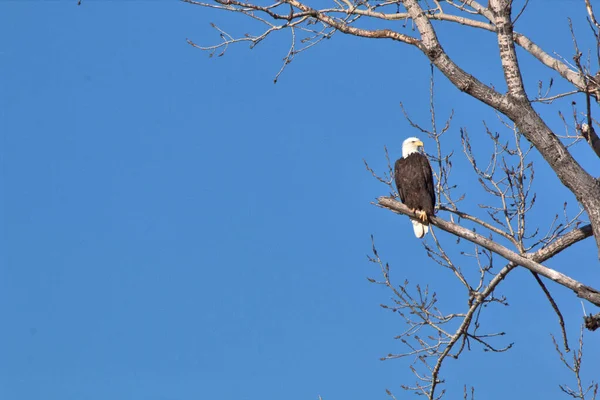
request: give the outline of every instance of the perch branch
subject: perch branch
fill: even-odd
[[[431,217],[431,223],[440,229],[455,235],[487,249],[518,265],[520,265],[532,271],[574,291],[578,296],[587,300],[593,304],[600,306],[600,291],[585,285],[557,271],[539,264],[541,262],[574,243],[574,241],[566,241],[562,242],[563,247],[555,247],[553,252],[545,251],[541,249],[537,252],[529,254],[523,255],[518,254],[503,246],[496,242],[467,229],[459,225],[442,219],[438,217]],[[396,200],[388,197],[379,197],[376,204],[382,207],[401,214],[407,215],[414,218],[419,217],[403,204]]]

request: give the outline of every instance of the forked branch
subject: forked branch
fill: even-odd
[[[557,271],[542,265],[538,264],[576,242],[572,240],[562,241],[560,245],[557,245],[551,253],[542,249],[530,254],[522,255],[516,253],[496,242],[467,229],[457,224],[444,220],[439,217],[431,217],[431,224],[445,231],[462,238],[487,249],[503,257],[509,261],[526,268],[532,271],[574,291],[577,295],[600,307],[600,291],[583,284]],[[415,218],[419,217],[403,204],[393,198],[385,197],[379,197],[376,204],[397,213],[409,216]],[[571,238],[578,237],[585,238],[588,231],[580,230],[579,234],[573,234]]]

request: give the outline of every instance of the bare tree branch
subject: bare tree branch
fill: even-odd
[[[573,389],[566,385],[559,385],[559,388],[566,394],[573,398],[585,400],[588,393],[591,393],[591,399],[595,400],[598,390],[598,383],[592,381],[585,389],[582,382],[581,371],[583,356],[583,325],[581,328],[579,339],[579,345],[572,355],[572,362],[567,361],[564,353],[560,349],[553,335],[552,340],[560,359],[563,363],[574,375],[577,386]]]
[[[526,256],[520,255],[497,243],[476,233],[456,224],[442,219],[438,217],[431,217],[431,223],[436,227],[460,237],[485,248],[495,253],[516,264],[524,267],[574,291],[578,296],[587,300],[593,304],[600,306],[600,291],[583,284],[559,272],[539,264],[543,259],[534,253]],[[377,199],[377,205],[395,212],[415,218],[419,217],[403,204],[389,197],[381,197]],[[555,254],[560,248],[561,252],[564,248],[557,247],[554,254],[543,253],[551,256]]]
[[[493,15],[498,39],[498,44],[500,51],[500,57],[508,90],[509,95],[519,100],[525,100],[526,96],[524,88],[513,39],[513,27],[511,18],[512,4],[512,0],[490,0],[489,5]]]
[[[549,301],[559,320],[559,324],[561,329],[561,333],[563,338],[563,344],[566,352],[570,352],[565,326],[564,319],[560,310],[555,301],[548,290],[543,282],[540,278],[538,274],[532,272],[533,277],[534,277],[538,284],[542,289],[544,293]]]
[[[595,131],[593,125],[589,125],[585,123],[580,126],[580,131],[582,136],[583,136],[597,156],[600,157],[600,139]]]

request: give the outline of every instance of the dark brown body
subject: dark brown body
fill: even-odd
[[[429,217],[435,214],[435,208],[434,210],[436,200],[433,179],[432,169],[426,156],[420,153],[413,153],[404,158],[398,159],[395,164],[395,171],[394,171],[396,186],[402,202],[411,209],[415,210],[424,211]]]

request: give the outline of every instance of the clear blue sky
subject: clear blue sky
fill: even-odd
[[[403,349],[393,337],[403,331],[402,320],[378,307],[390,297],[383,288],[367,283],[366,276],[378,277],[376,268],[366,261],[372,233],[398,284],[405,279],[440,290],[440,304],[447,311],[464,311],[463,292],[450,290],[448,272],[430,262],[406,219],[371,206],[369,202],[388,191],[364,170],[363,157],[381,172],[385,168],[384,144],[397,159],[403,138],[414,135],[397,106],[402,100],[417,121],[428,123],[428,63],[413,49],[389,42],[338,36],[297,57],[275,86],[272,81],[288,48],[289,33],[282,33],[251,51],[244,45],[230,48],[225,57],[210,59],[184,39],[210,45],[219,40],[209,21],[242,33],[250,29],[245,19],[172,1],[82,1],[5,1],[0,2],[0,318],[0,398],[14,400],[59,400],[318,399],[386,399],[385,387],[404,397],[398,385],[415,381],[405,361],[379,361],[380,356]],[[502,288],[512,306],[488,310],[487,324],[508,332],[497,344],[516,342],[512,352],[490,355],[477,347],[458,361],[448,360],[444,373],[452,399],[459,395],[463,384],[476,384],[478,394],[488,399],[525,398],[561,398],[557,383],[573,383],[553,350],[549,333],[559,334],[555,316],[528,273],[516,272]],[[545,48],[571,58],[572,49],[565,16],[582,17],[583,7],[578,1],[532,1],[531,10],[517,26]],[[497,54],[492,34],[448,27],[444,44],[450,53],[481,80],[502,87],[499,62],[485,63]],[[448,135],[449,149],[458,144],[459,127],[468,126],[478,145],[485,146],[480,120],[495,116],[441,80],[437,80],[440,118],[456,107],[456,121]],[[545,227],[564,201],[575,202],[540,162],[538,169],[538,204],[533,222]],[[593,242],[581,243],[550,265],[600,288]],[[575,340],[582,314],[580,302],[568,291],[549,284],[560,303]],[[597,335],[587,334],[586,378],[600,375],[593,365],[600,355]],[[538,80],[552,75],[523,56],[529,92],[534,95]],[[453,180],[466,191],[475,183],[465,164],[457,158]],[[583,144],[574,148],[583,164],[598,171],[598,161]],[[562,129],[555,111],[551,111],[553,128]],[[478,204],[476,194],[467,204]]]

